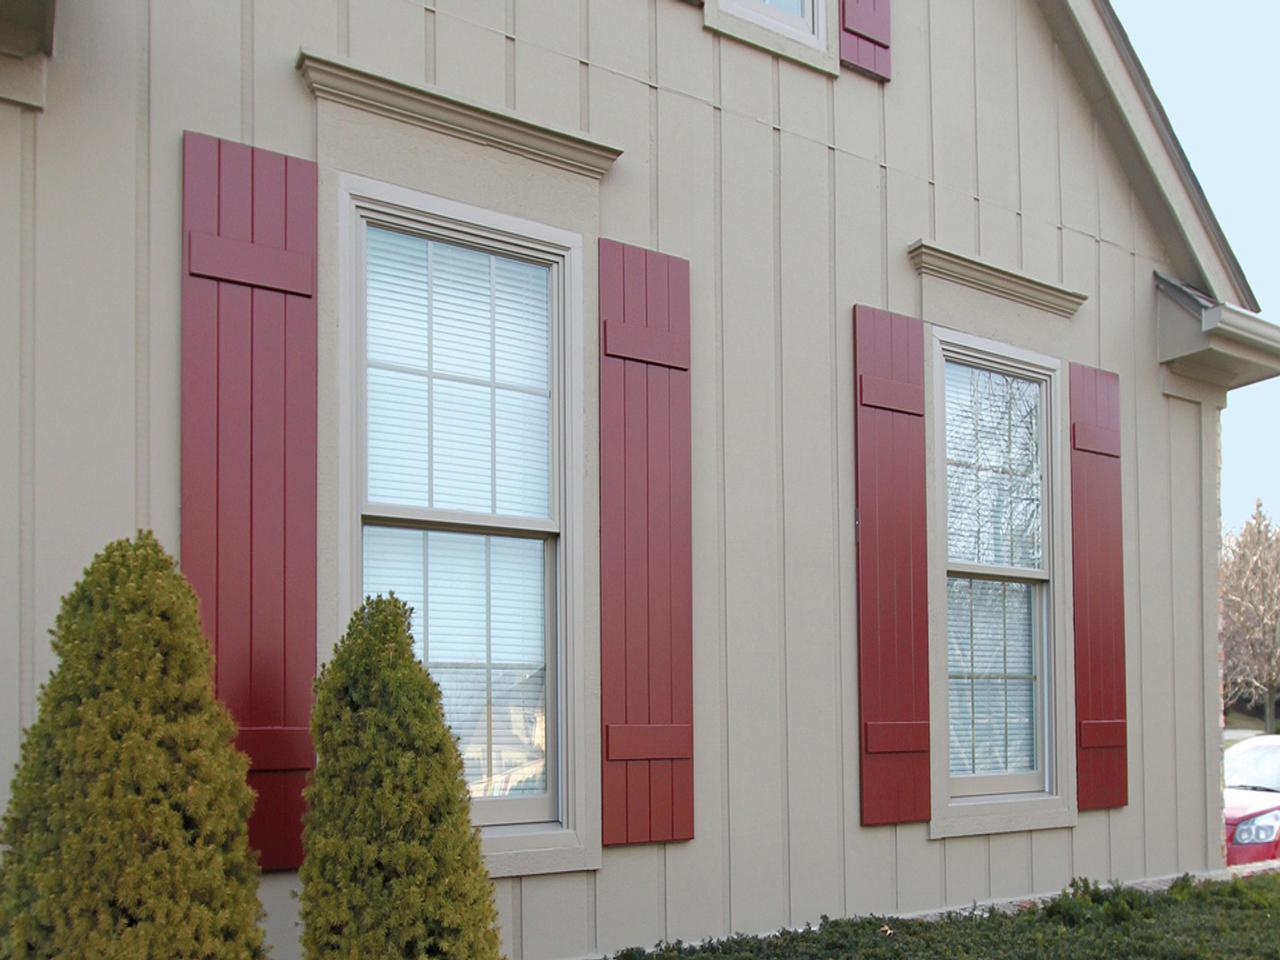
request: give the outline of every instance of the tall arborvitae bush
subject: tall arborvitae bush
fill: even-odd
[[[118,540],[97,556],[62,603],[51,641],[60,662],[40,693],[37,718],[25,736],[1,839],[6,848],[0,855],[0,959],[13,960],[72,957],[156,960],[175,958],[254,958],[263,956],[257,862],[247,843],[247,820],[254,798],[246,783],[247,759],[233,747],[234,724],[212,691],[210,654],[198,620],[196,598],[184,577],[151,534],[142,532],[134,541]]]
[[[470,801],[457,744],[445,722],[439,688],[413,653],[408,608],[395,597],[367,599],[352,617],[346,633],[318,677],[311,729],[319,760],[307,797],[301,900],[304,952],[307,960],[444,957],[471,960],[492,960],[500,955],[492,887],[483,864],[478,835],[469,820]]]

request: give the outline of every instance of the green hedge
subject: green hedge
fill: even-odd
[[[1184,876],[1165,893],[1148,894],[1129,887],[1105,888],[1079,880],[1051,902],[1014,912],[972,911],[953,914],[940,921],[883,919],[824,920],[819,927],[765,937],[740,936],[699,946],[667,945],[650,952],[635,949],[616,954],[617,960],[804,960],[921,960],[937,958],[956,960],[1038,960],[1045,957],[1066,960],[1196,960],[1203,957],[1218,960],[1280,960],[1280,874],[1199,884]]]

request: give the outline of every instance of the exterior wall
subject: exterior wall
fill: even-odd
[[[690,258],[692,273],[696,839],[690,843],[605,850],[601,870],[499,879],[496,890],[508,953],[519,960],[592,956],[626,946],[799,925],[827,914],[910,911],[1061,888],[1073,875],[1130,880],[1222,864],[1215,615],[1218,394],[1170,376],[1156,364],[1153,269],[1174,272],[1034,0],[896,0],[893,81],[884,86],[847,71],[837,79],[704,30],[701,9],[676,0],[255,0],[209,4],[116,0],[61,6],[43,114],[0,101],[0,771],[11,769],[42,678],[55,665],[45,636],[62,594],[105,541],[149,525],[172,550],[178,548],[181,130],[191,129],[319,160],[330,183],[350,136],[348,109],[315,103],[292,67],[299,47],[612,143],[625,152],[599,186],[598,214],[566,213],[583,230]],[[1081,815],[1077,828],[928,841],[926,825],[860,829],[858,817],[850,306],[866,302],[1122,375],[1130,771],[1129,807]],[[1090,294],[1073,320],[1017,311],[913,272],[905,248],[919,237]],[[379,170],[345,168],[476,202],[483,189],[459,174],[476,148],[384,120],[368,130],[419,152],[390,155]],[[507,158],[497,167],[515,177],[493,202],[511,213],[554,221],[559,175]],[[277,957],[292,957],[287,876],[263,884]],[[342,628],[338,604],[321,589],[321,653]],[[594,253],[587,262],[588,327],[594,329]],[[321,243],[336,236],[322,191]],[[322,535],[321,578],[339,563]],[[321,461],[322,499],[333,468]]]

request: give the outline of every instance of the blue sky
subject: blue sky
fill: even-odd
[[[1280,2],[1264,0],[1113,0],[1113,4],[1146,70],[1218,218],[1262,306],[1262,317],[1280,323],[1280,242],[1276,239],[1280,218],[1280,59],[1275,42],[1280,35]],[[1222,519],[1225,529],[1237,529],[1252,512],[1255,499],[1261,496],[1267,513],[1280,520],[1280,382],[1279,378],[1230,392],[1222,420]]]

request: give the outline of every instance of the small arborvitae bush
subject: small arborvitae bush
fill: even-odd
[[[305,956],[310,960],[334,958],[448,958],[491,960],[500,954],[491,883],[483,865],[478,836],[469,820],[470,802],[457,745],[444,719],[439,688],[413,654],[408,609],[398,598],[369,598],[353,615],[346,634],[318,678],[311,726],[319,761],[307,797],[301,900]]]
[[[0,959],[11,960],[60,957],[127,958],[254,958],[263,956],[256,859],[248,847],[246,823],[254,798],[246,783],[247,759],[233,748],[234,724],[213,694],[210,657],[191,588],[153,536],[147,533],[110,544],[87,568],[82,579],[63,600],[51,641],[60,663],[40,693],[37,719],[25,736],[1,839],[6,848],[0,860]]]

